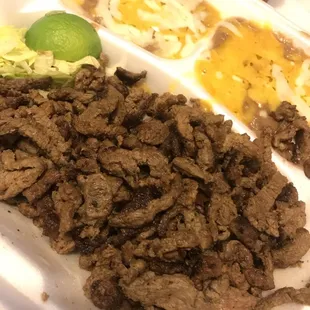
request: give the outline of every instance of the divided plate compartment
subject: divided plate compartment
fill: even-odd
[[[284,16],[289,20],[296,24],[296,28],[299,28],[306,32],[310,33],[310,4],[309,0],[269,0],[268,2],[276,11]]]
[[[0,310],[30,310],[45,309],[49,310],[72,309],[96,309],[84,296],[82,287],[89,273],[79,269],[77,255],[59,255],[51,249],[47,238],[43,237],[41,231],[33,225],[32,221],[22,216],[15,208],[1,203],[0,210]],[[213,110],[217,113],[224,114],[226,118],[234,120],[234,130],[241,133],[246,132],[254,137],[247,127],[235,118],[233,114],[210,97],[190,75],[193,69],[193,64],[199,48],[189,57],[179,60],[167,60],[159,58],[112,33],[103,27],[99,27],[98,32],[101,38],[104,52],[110,57],[110,72],[117,66],[122,66],[133,71],[148,70],[147,84],[150,90],[160,93],[167,91],[184,94],[189,97],[198,97],[208,101],[213,105]],[[295,30],[287,20],[278,14],[271,8],[258,0],[213,0],[209,1],[222,12],[231,16],[239,16],[265,23],[271,24],[274,29],[280,31],[293,39],[305,49],[309,48],[309,41]],[[13,25],[17,27],[28,27],[47,12],[53,10],[66,10],[73,13],[72,8],[67,8],[58,0],[43,1],[39,0],[20,0],[10,1],[0,0],[1,9],[0,14],[0,25]],[[304,175],[303,171],[288,162],[276,154],[272,156],[279,170],[291,180],[298,190],[300,199],[307,204],[307,215],[308,219],[306,228],[310,230],[310,181]],[[301,268],[297,267],[274,271],[276,287],[291,286],[298,288],[305,286],[309,281],[310,267],[310,252],[303,259],[304,263]],[[307,310],[310,306],[294,305],[287,305],[277,308],[284,310]],[[46,303],[41,302],[41,292],[45,292],[51,296]]]

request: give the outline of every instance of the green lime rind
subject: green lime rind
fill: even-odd
[[[57,14],[67,13],[65,11],[61,10],[53,10],[55,11],[51,11],[45,14],[45,16],[49,16]]]
[[[26,45],[30,48],[36,51],[52,51],[56,59],[69,61],[72,62],[77,61],[86,56],[92,56],[96,58],[99,58],[102,48],[100,39],[95,29],[87,21],[82,18],[72,14],[68,14],[64,12],[52,12],[52,14],[45,15],[45,16],[38,20],[30,27],[25,36]]]

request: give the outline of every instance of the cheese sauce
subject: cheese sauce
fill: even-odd
[[[196,63],[195,69],[196,75],[202,85],[214,98],[233,112],[245,123],[250,123],[261,108],[265,107],[270,110],[276,109],[280,102],[286,100],[296,104],[300,110],[305,104],[310,105],[310,70],[306,55],[299,50],[293,48],[289,42],[278,36],[268,27],[263,28],[251,22],[234,19],[230,21],[238,30],[238,35],[226,28],[220,27],[214,37],[214,46],[209,54],[209,59],[199,59]]]

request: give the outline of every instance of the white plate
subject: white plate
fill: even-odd
[[[82,286],[88,273],[79,269],[76,255],[60,256],[51,250],[46,238],[41,237],[41,231],[32,225],[32,221],[25,218],[11,207],[1,203],[0,210],[0,310],[32,310],[43,309],[52,310],[95,309],[83,295]],[[117,63],[124,66],[130,70],[137,71],[144,69],[148,70],[148,83],[151,89],[157,92],[161,92],[173,89],[187,95],[212,100],[201,88],[193,83],[189,83],[187,78],[180,78],[180,72],[191,70],[191,58],[179,61],[165,61],[154,56],[138,47],[115,36],[104,29],[100,29],[99,34],[102,40],[104,50],[110,57],[113,64]],[[29,1],[19,0],[12,1],[0,0],[0,24],[5,25],[11,24],[20,27],[26,27],[50,10],[63,9],[57,0],[33,0]],[[295,32],[284,19],[275,14],[273,10],[255,0],[212,0],[224,10],[228,2],[238,15],[262,17],[272,20],[274,27],[278,28],[292,36],[304,46],[307,42]],[[305,256],[302,268],[290,268],[286,270],[279,270],[275,272],[275,280],[277,288],[288,286],[302,287],[309,281],[310,267],[310,253]],[[310,206],[310,181],[304,176],[303,172],[279,157],[275,155],[274,159],[279,168],[296,186],[302,199]],[[239,122],[224,108],[214,102],[214,111],[224,114],[235,121],[235,130],[242,132],[248,131],[246,127]],[[310,309],[310,307],[297,305],[289,305],[278,309],[302,310]],[[41,292],[49,293],[50,297],[46,303],[41,302]],[[306,213],[310,219],[309,207]],[[309,220],[306,227],[310,229]]]
[[[308,0],[269,0],[269,4],[273,6],[277,12],[278,12],[294,23],[300,28],[305,31],[310,33],[310,1]]]

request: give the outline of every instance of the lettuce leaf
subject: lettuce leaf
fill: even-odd
[[[55,59],[51,51],[36,52],[28,48],[25,43],[24,38],[27,29],[20,29],[9,26],[2,26],[0,29],[0,76],[9,76],[13,77],[18,76],[28,76],[26,75],[35,76],[49,75],[54,78],[63,79],[69,78],[84,64],[89,64],[98,68],[100,65],[97,59],[91,56],[88,56],[76,62],[70,62]]]

